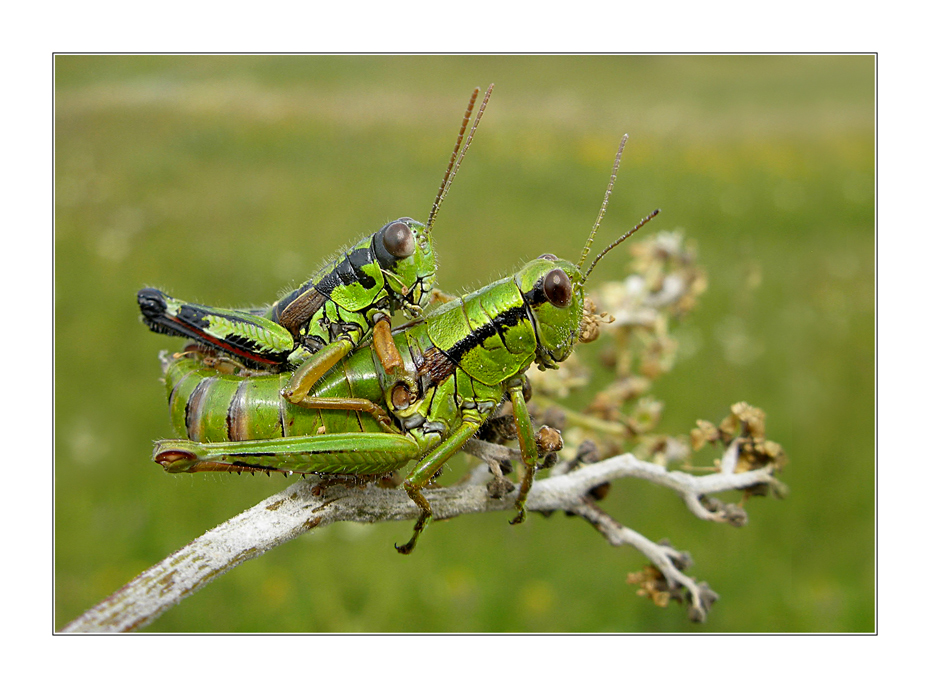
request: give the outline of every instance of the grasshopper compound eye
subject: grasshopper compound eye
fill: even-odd
[[[554,255],[550,253],[544,253],[537,258],[540,259],[553,260],[557,260],[557,256]]]
[[[402,259],[413,255],[416,249],[416,244],[414,234],[407,224],[399,220],[393,223],[386,228],[383,234],[382,240],[385,248],[392,256]]]
[[[543,291],[548,301],[558,308],[565,308],[571,303],[572,297],[572,285],[570,279],[563,270],[557,268],[550,271],[545,277],[543,283]]]

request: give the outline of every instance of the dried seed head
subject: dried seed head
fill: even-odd
[[[667,580],[658,568],[650,564],[645,566],[643,570],[627,574],[626,583],[633,585],[639,585],[638,596],[647,597],[657,606],[663,608],[667,606],[671,596]]]
[[[579,339],[580,343],[590,343],[596,340],[600,333],[600,325],[613,323],[615,318],[607,313],[603,312],[599,313],[594,301],[585,297],[581,328]]]
[[[543,426],[537,431],[535,439],[539,452],[544,453],[559,452],[563,447],[563,443],[561,433],[557,430],[548,426]]]

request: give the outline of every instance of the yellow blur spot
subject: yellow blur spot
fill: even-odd
[[[521,607],[526,614],[533,616],[541,616],[547,613],[553,608],[555,601],[555,596],[553,588],[547,581],[530,581],[521,589],[519,598]]]
[[[270,607],[277,608],[281,606],[291,598],[293,586],[288,578],[283,575],[272,575],[263,580],[261,586],[261,597]]]

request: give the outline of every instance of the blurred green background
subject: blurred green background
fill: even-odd
[[[297,539],[225,575],[148,627],[149,631],[550,632],[696,631],[865,632],[874,630],[874,59],[870,56],[563,56],[519,57],[60,56],[56,58],[56,551],[55,627],[61,626],[188,541],[287,485],[284,477],[168,476],[150,460],[153,439],[170,435],[156,352],[180,343],[150,334],[139,322],[134,294],[141,286],[158,286],[179,297],[216,305],[260,305],[303,280],[341,246],[403,214],[425,220],[443,173],[469,91],[492,81],[497,85],[480,130],[441,213],[435,239],[441,262],[439,287],[455,293],[476,288],[542,252],[577,257],[599,207],[620,136],[631,133],[599,247],[657,206],[664,211],[646,231],[683,228],[696,243],[710,283],[695,312],[675,330],[683,344],[678,364],[654,389],[666,403],[663,430],[685,434],[699,417],[719,422],[733,402],[745,400],[768,412],[768,436],[784,445],[790,461],[782,477],[793,491],[787,500],[753,499],[748,527],[737,529],[697,521],[668,491],[634,481],[618,482],[604,505],[617,519],[654,540],[666,537],[696,559],[689,573],[722,595],[704,626],[691,625],[680,607],[661,609],[638,597],[624,577],[647,562],[633,549],[615,550],[579,519],[532,517],[513,528],[502,513],[465,517],[431,526],[412,557],[397,556],[391,544],[408,538],[410,523],[369,526],[342,524]],[[620,249],[599,267],[599,281],[623,276],[627,258]]]

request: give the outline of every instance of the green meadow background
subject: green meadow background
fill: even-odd
[[[398,556],[391,545],[408,537],[411,523],[365,526],[346,523],[306,535],[241,566],[168,612],[145,630],[159,632],[867,632],[874,630],[874,59],[870,56],[560,56],[522,57],[58,56],[55,60],[56,157],[55,628],[60,627],[170,553],[287,484],[283,477],[169,476],[151,461],[152,440],[171,435],[156,353],[180,343],[150,333],[139,321],[134,295],[141,286],[158,286],[179,297],[216,305],[260,305],[307,278],[335,250],[399,216],[427,217],[472,88],[497,83],[484,120],[439,218],[434,240],[441,260],[439,287],[452,293],[475,289],[545,251],[576,258],[596,215],[621,135],[631,134],[598,248],[658,206],[664,211],[645,231],[681,228],[695,241],[710,283],[697,308],[675,331],[683,344],[677,367],[654,388],[666,405],[661,429],[685,435],[699,417],[719,421],[733,402],[745,400],[767,411],[769,437],[783,444],[790,462],[781,477],[792,489],[787,500],[751,499],[749,524],[742,530],[698,521],[667,491],[634,480],[617,483],[604,505],[618,520],[654,540],[666,537],[696,560],[689,573],[721,594],[705,625],[692,625],[677,604],[663,610],[637,596],[625,576],[647,562],[633,549],[614,549],[580,519],[531,515],[526,525],[509,527],[505,513],[464,517],[431,526],[412,557]],[[623,277],[628,255],[620,248],[598,266],[595,282]]]

